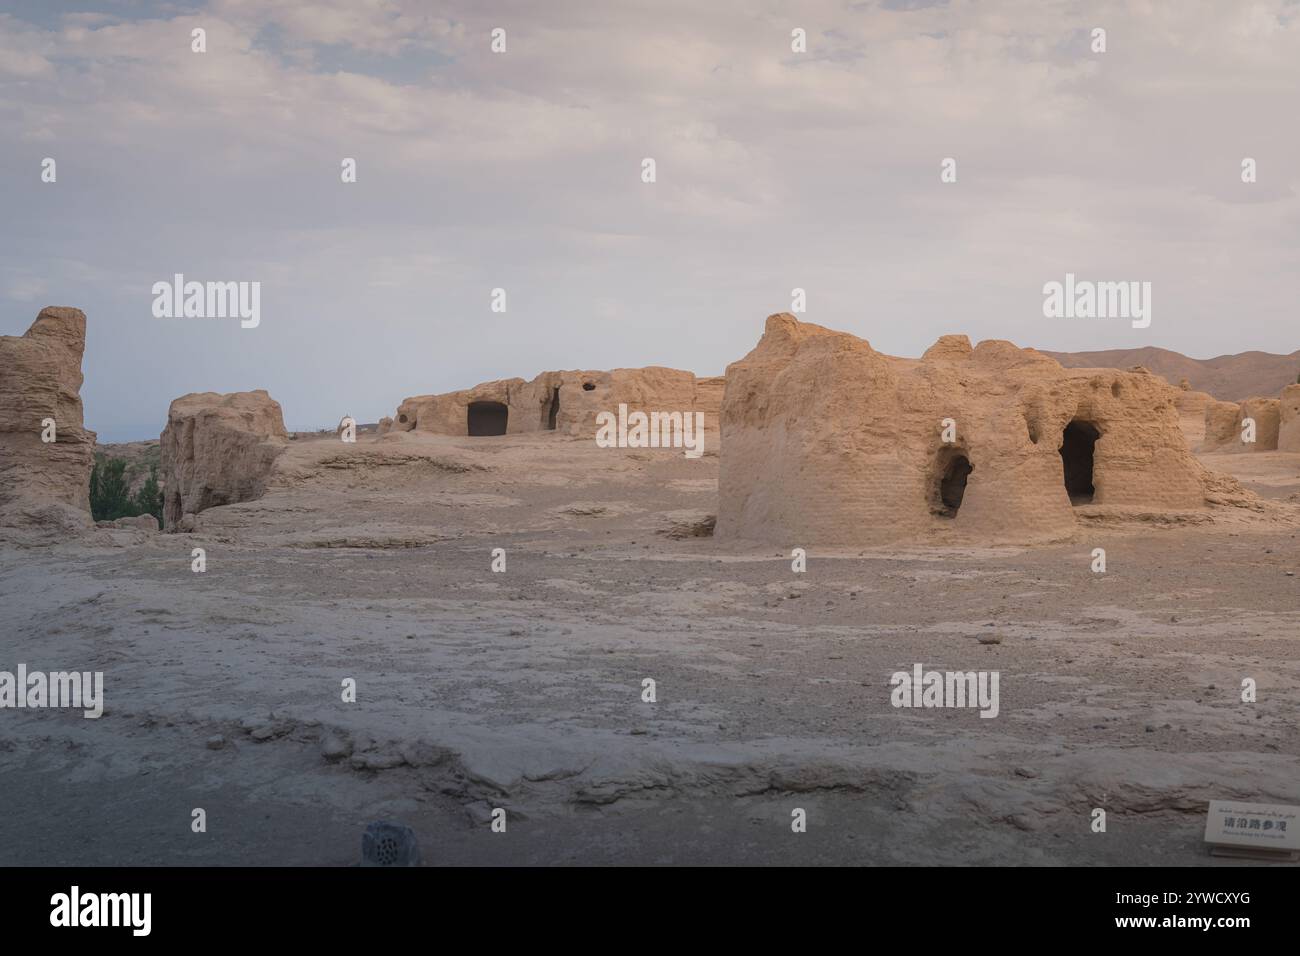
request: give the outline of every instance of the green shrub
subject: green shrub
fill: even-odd
[[[148,477],[145,481],[134,499],[135,514],[151,514],[158,520],[161,526],[163,510],[163,496],[157,477],[157,465],[151,465]]]
[[[95,520],[113,520],[132,514],[132,502],[125,473],[126,463],[124,459],[97,459],[92,470],[90,490],[91,512]]]
[[[109,520],[146,514],[150,514],[162,522],[162,493],[157,477],[157,466],[151,464],[149,475],[136,495],[130,495],[125,459],[111,459],[97,455],[92,470],[90,485],[90,499],[92,518],[97,521]]]

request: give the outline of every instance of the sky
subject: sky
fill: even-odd
[[[1201,358],[1255,349],[1286,353],[1300,347],[1300,4],[1294,0],[1077,3],[1054,0],[807,0],[546,0],[214,0],[204,3],[5,0],[0,19],[0,334],[21,335],[44,305],[76,305],[89,316],[83,404],[102,442],[157,437],[172,399],[190,392],[268,389],[293,430],[335,425],[347,413],[364,423],[392,413],[402,399],[545,370],[663,365],[717,375],[756,344],[766,315],[791,309],[793,288],[806,290],[806,320],[859,335],[887,354],[918,355],[943,333],[1064,351],[1161,346]],[[1122,318],[1045,318],[1043,286],[1070,273],[1087,280],[1151,282],[1152,322],[1141,330]],[[190,280],[260,282],[260,325],[242,329],[237,319],[155,318],[153,285],[178,273]],[[342,182],[343,158],[356,159],[356,182]],[[956,160],[956,182],[940,181],[945,158]],[[1241,181],[1245,157],[1256,161],[1256,182]],[[506,290],[506,312],[491,310],[496,288]],[[205,30],[206,52],[192,51],[194,29]],[[505,30],[505,52],[492,52],[493,30]],[[55,159],[56,181],[42,181],[44,159]],[[806,52],[792,50],[793,30],[806,32]],[[643,182],[644,158],[655,159],[655,182]],[[1106,51],[1093,51],[1096,28],[1105,29]]]

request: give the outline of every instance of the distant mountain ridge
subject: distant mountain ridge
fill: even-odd
[[[1300,370],[1300,350],[1284,355],[1253,351],[1201,360],[1188,357],[1175,351],[1154,347],[1080,352],[1056,352],[1040,350],[1067,367],[1129,368],[1140,364],[1177,387],[1185,377],[1194,390],[1207,392],[1222,401],[1240,401],[1255,396],[1276,397],[1284,386],[1296,383]]]

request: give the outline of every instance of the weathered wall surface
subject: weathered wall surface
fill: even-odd
[[[1175,397],[1176,405],[1180,418],[1180,425],[1189,446],[1194,448],[1202,444],[1205,439],[1205,409],[1216,400],[1207,393],[1184,388],[1180,385]]]
[[[597,429],[596,417],[601,411],[617,412],[619,404],[626,404],[630,411],[704,411],[707,430],[716,433],[724,381],[722,377],[698,378],[690,372],[660,367],[603,371],[554,371],[542,373],[530,381],[518,378],[488,382],[461,391],[408,398],[397,409],[390,431],[419,431],[451,435],[467,435],[470,403],[497,402],[508,406],[507,435],[551,431],[551,410],[555,405],[554,430],[560,434],[577,437],[594,437]]]
[[[1205,413],[1206,430],[1204,443],[1200,447],[1200,451],[1254,452],[1278,450],[1282,408],[1282,402],[1278,399],[1264,398],[1250,398],[1241,403],[1215,402],[1207,405]],[[1242,440],[1245,418],[1252,418],[1255,423],[1255,442],[1246,442]]]
[[[161,436],[161,471],[165,481],[164,526],[175,530],[186,514],[196,514],[211,507],[256,499],[265,492],[268,478],[277,457],[287,448],[288,439],[280,405],[264,390],[224,394],[193,393],[174,400],[169,408],[167,425]]]
[[[1100,433],[1093,447],[1092,504],[1180,510],[1205,507],[1204,470],[1190,455],[1179,424],[1176,388],[1144,370],[1066,369],[1043,354],[1002,341],[985,341],[973,349],[965,336],[944,336],[918,361],[878,354],[865,340],[779,315],[768,317],[765,333],[755,350],[728,367],[722,413],[720,492],[717,538],[770,542],[788,547],[804,544],[870,544],[900,541],[945,526],[997,540],[1033,540],[1067,536],[1077,528],[1075,510],[1065,486],[1061,449],[1067,424],[1086,421]],[[956,517],[946,517],[941,480],[957,455],[966,457],[972,466]],[[955,420],[957,442],[942,442],[942,420]]]
[[[85,429],[80,394],[87,317],[76,308],[46,307],[22,337],[0,336],[0,525],[51,525],[70,529],[92,526],[89,511],[89,481],[93,465],[95,434]],[[55,442],[42,442],[43,419],[53,419]]]
[[[1256,451],[1277,450],[1280,425],[1280,400],[1275,398],[1251,398],[1241,403],[1243,421],[1247,417],[1254,419],[1256,426],[1256,441],[1247,446]]]
[[[1279,451],[1300,453],[1300,383],[1287,386],[1282,392],[1279,402],[1279,423],[1278,446]]]
[[[1219,450],[1235,444],[1240,444],[1240,433],[1239,424],[1241,416],[1240,406],[1233,402],[1214,401],[1207,404],[1204,411],[1205,419],[1204,441],[1201,447],[1202,451]]]

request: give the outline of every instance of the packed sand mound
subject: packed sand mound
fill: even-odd
[[[85,345],[86,317],[76,308],[48,307],[42,310],[28,331],[21,337],[0,336],[0,526],[53,527],[69,530],[90,528],[89,491],[95,434],[84,428],[80,390],[83,380],[81,365]]]
[[[791,315],[769,316],[764,337],[749,355],[728,367],[722,421],[718,537],[783,544],[880,544],[951,528],[985,539],[1025,541],[1059,538],[1075,532],[1079,506],[1163,513],[1206,509],[1209,481],[1183,439],[1177,403],[1180,391],[1146,370],[1066,369],[1044,354],[1003,341],[985,341],[973,349],[965,336],[944,336],[919,361],[885,356],[855,336],[799,322]]]
[[[185,517],[211,507],[256,499],[264,493],[273,464],[289,443],[280,406],[265,390],[225,394],[193,393],[174,400],[169,408],[167,425],[161,437],[161,460],[165,486],[164,527],[175,530]]]
[[[602,411],[615,412],[622,403],[632,411],[704,412],[706,429],[716,430],[724,383],[722,377],[698,378],[691,372],[654,366],[643,368],[606,371],[549,371],[529,381],[517,378],[487,382],[466,390],[408,398],[398,407],[395,418],[386,428],[382,421],[380,431],[417,431],[456,436],[479,436],[552,431],[574,437],[593,437],[597,430],[596,415]]]

